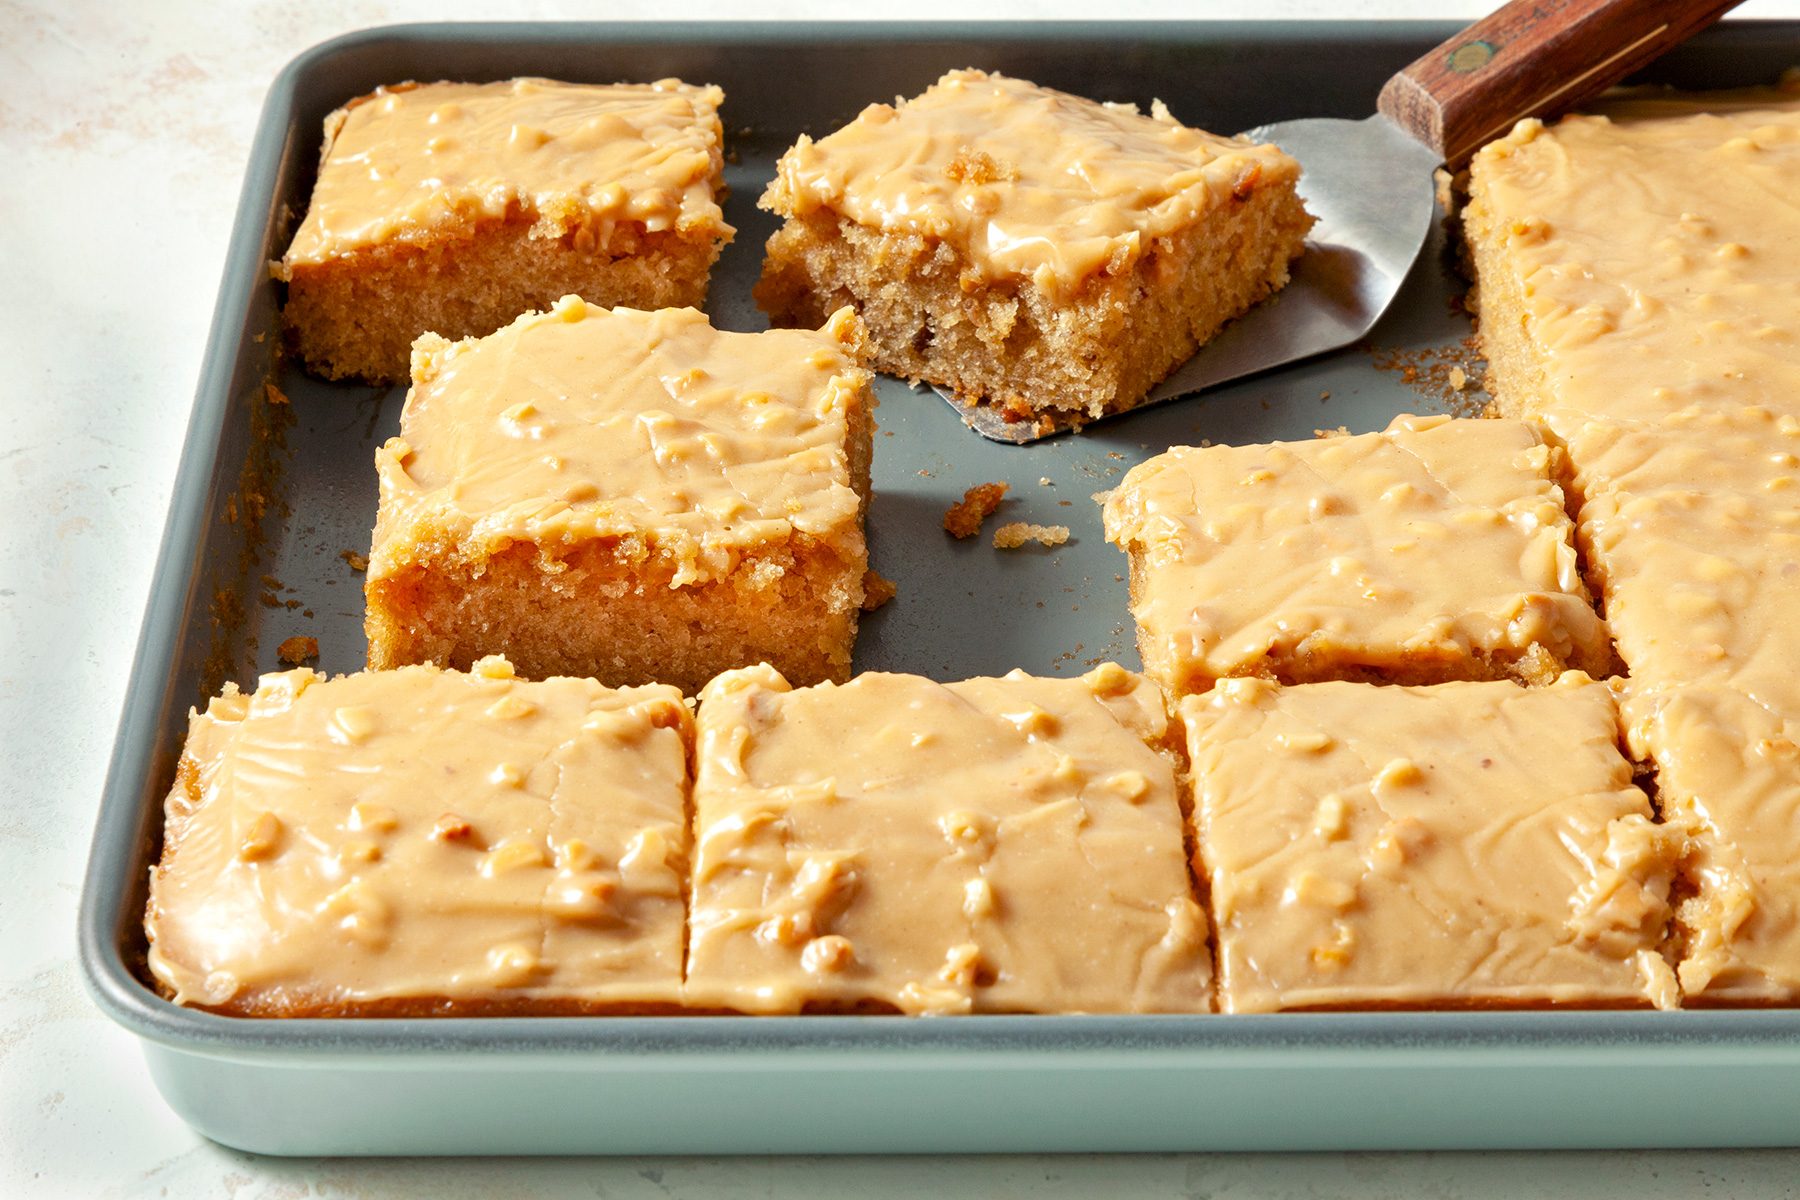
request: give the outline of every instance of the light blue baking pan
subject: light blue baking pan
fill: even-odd
[[[326,112],[385,81],[539,75],[601,82],[674,76],[724,85],[736,241],[715,274],[711,310],[723,326],[760,328],[748,295],[772,221],[753,206],[775,157],[800,131],[825,132],[871,101],[916,92],[947,68],[980,65],[1105,99],[1166,100],[1180,118],[1221,132],[1303,115],[1364,115],[1387,75],[1451,33],[1443,24],[849,25],[426,25],[360,32],[307,51],[275,80],[255,143],[99,819],[80,917],[81,957],[95,1001],[143,1041],[150,1070],[173,1109],[205,1135],[238,1148],[278,1154],[893,1152],[1759,1145],[1800,1144],[1800,1011],[1335,1014],[1185,1017],[867,1017],[268,1021],[227,1019],[167,1005],[141,982],[143,892],[187,711],[227,678],[249,684],[290,634],[317,636],[324,670],[354,670],[362,661],[360,578],[340,554],[367,550],[376,497],[372,450],[395,428],[402,394],[318,383],[277,362],[276,289],[266,273],[305,203]],[[857,664],[948,678],[1023,667],[1041,673],[1077,672],[1103,657],[1134,664],[1120,554],[1103,543],[1092,494],[1169,444],[1304,437],[1321,427],[1378,428],[1397,414],[1468,399],[1440,385],[1470,331],[1439,243],[1426,254],[1372,344],[1026,448],[991,444],[969,433],[938,397],[883,380],[872,525],[876,566],[900,584],[899,598],[865,622]],[[1658,65],[1654,77],[1694,87],[1768,80],[1800,59],[1800,24],[1751,23],[1712,32]],[[942,535],[940,514],[972,482],[1010,481],[1007,518],[1070,525],[1067,546],[1005,553]],[[292,402],[268,407],[270,381]]]

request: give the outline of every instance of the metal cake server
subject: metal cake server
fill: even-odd
[[[1425,243],[1437,207],[1434,173],[1441,164],[1458,169],[1480,147],[1525,117],[1549,117],[1602,90],[1718,19],[1741,0],[1515,0],[1419,59],[1390,80],[1380,94],[1377,114],[1361,120],[1323,118],[1286,121],[1246,131],[1247,138],[1278,145],[1303,165],[1298,191],[1317,222],[1285,288],[1231,323],[1132,408],[1099,419],[1109,420],[1224,383],[1351,345],[1363,338],[1391,304]],[[1081,416],[1046,414],[1035,420],[1009,420],[997,407],[966,403],[939,387],[938,391],[976,432],[992,440],[1024,445],[1090,423]]]

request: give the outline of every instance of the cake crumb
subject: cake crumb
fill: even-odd
[[[281,642],[277,651],[280,661],[289,665],[298,666],[309,660],[317,658],[319,651],[318,643],[316,637],[295,635]]]
[[[1377,369],[1397,374],[1404,385],[1438,402],[1453,415],[1472,418],[1487,415],[1488,396],[1486,392],[1482,352],[1478,340],[1472,335],[1450,345],[1417,349],[1365,347]]]
[[[1046,547],[1054,547],[1066,543],[1070,536],[1070,529],[1064,525],[1046,526],[1013,521],[996,530],[992,544],[999,549],[1013,549],[1034,541]]]
[[[353,550],[346,549],[340,552],[339,557],[347,563],[351,570],[358,572],[365,572],[368,566],[368,557]]]
[[[964,146],[943,169],[944,176],[952,181],[976,185],[1012,181],[1018,178],[1019,172],[1015,165],[994,159],[991,155],[983,151]]]
[[[1328,429],[1315,428],[1313,432],[1315,438],[1323,439],[1349,436],[1350,432],[1345,424]]]
[[[278,406],[287,406],[290,402],[286,394],[275,383],[265,381],[265,397],[268,404]]]
[[[1319,397],[1320,401],[1326,401],[1330,399],[1332,393],[1328,390],[1321,390]]]
[[[882,576],[872,568],[865,571],[863,578],[863,584],[865,595],[860,607],[865,612],[875,611],[891,601],[897,593],[897,586],[895,582]]]
[[[1039,485],[1047,487],[1053,486],[1053,481],[1048,477],[1041,477],[1038,481]]]
[[[435,822],[431,835],[432,839],[442,842],[456,842],[470,839],[474,830],[468,821],[452,813],[445,813]]]
[[[962,500],[947,509],[943,519],[943,527],[951,536],[961,539],[970,537],[978,533],[984,520],[999,507],[1009,487],[1006,482],[991,482],[976,485],[966,490]]]

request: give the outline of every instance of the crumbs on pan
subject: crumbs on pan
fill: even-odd
[[[1486,414],[1490,398],[1485,389],[1485,362],[1476,336],[1472,334],[1451,345],[1411,349],[1366,347],[1376,369],[1397,374],[1407,387],[1438,402],[1454,416],[1479,417]]]
[[[943,525],[946,532],[959,539],[968,538],[979,532],[982,524],[1000,505],[1010,486],[1004,482],[991,482],[976,485],[966,490],[961,501],[951,506],[944,514]]]
[[[895,582],[882,576],[872,568],[865,571],[863,578],[864,598],[860,606],[862,611],[871,612],[882,607],[894,598],[897,593],[897,586]]]
[[[1001,526],[994,533],[993,546],[1000,549],[1014,549],[1033,541],[1049,548],[1067,543],[1070,536],[1070,528],[1062,525],[1047,526],[1020,522],[1013,522]]]
[[[293,666],[297,666],[318,657],[319,649],[317,638],[310,636],[292,636],[280,643],[277,651],[280,661]]]

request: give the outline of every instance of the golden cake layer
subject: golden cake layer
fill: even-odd
[[[1261,676],[1291,683],[1338,679],[1407,683],[1508,677],[1541,682],[1572,666],[1603,674],[1611,657],[1608,640],[1582,585],[1560,485],[1558,454],[1523,422],[1400,416],[1382,433],[1250,446],[1178,447],[1136,466],[1104,500],[1105,533],[1130,555],[1132,607],[1146,669],[1175,694],[1199,692],[1226,676]]]
[[[371,667],[427,660],[461,667],[487,653],[506,653],[525,675],[581,674],[616,684],[665,681],[696,691],[713,673],[767,659],[813,681],[847,674],[867,558],[863,529],[873,397],[858,359],[861,329],[853,313],[844,312],[821,331],[722,332],[695,310],[601,310],[568,296],[547,312],[528,314],[486,339],[420,339],[400,434],[377,453],[381,503],[366,578]]]
[[[1312,1008],[1677,1005],[1676,979],[1657,949],[1669,917],[1667,895],[1682,843],[1678,833],[1653,823],[1650,802],[1632,781],[1611,692],[1577,672],[1545,688],[1525,688],[1503,681],[1453,683],[1421,688],[1328,683],[1283,688],[1255,679],[1232,679],[1183,703],[1194,784],[1194,819],[1218,941],[1220,1008],[1230,1013]]]
[[[680,1002],[688,835],[684,811],[691,719],[679,692],[663,685],[615,692],[583,679],[517,680],[503,659],[488,659],[467,675],[420,667],[329,679],[307,668],[263,677],[253,696],[229,688],[193,718],[169,802],[162,859],[152,874],[147,926],[154,979],[176,1002],[236,1015],[303,1016],[622,1011],[665,1009]]]
[[[1010,676],[940,684],[914,676],[863,673],[846,685],[795,689],[766,666],[728,674],[710,684],[701,697],[694,805],[696,840],[688,976],[689,1003],[752,1012],[875,1010],[926,1013],[1017,1011],[1206,1011],[1211,1007],[1207,920],[1192,897],[1167,715],[1154,684],[1109,665],[1076,680]]]

